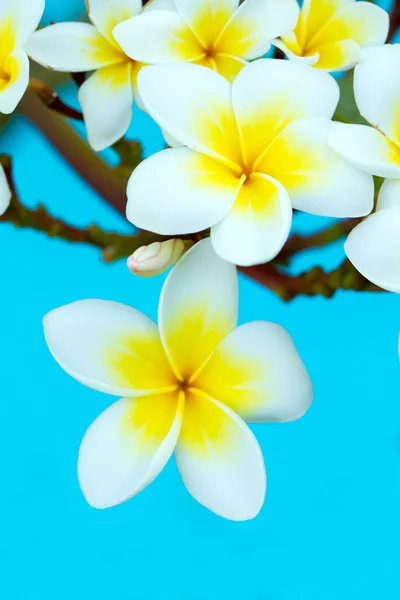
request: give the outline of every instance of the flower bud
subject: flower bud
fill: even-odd
[[[144,277],[149,277],[157,275],[165,271],[176,263],[193,244],[193,242],[179,239],[173,239],[163,242],[155,242],[147,246],[140,247],[129,257],[127,262],[129,270],[134,274]]]

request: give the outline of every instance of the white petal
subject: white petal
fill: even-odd
[[[239,178],[228,168],[218,161],[185,148],[176,148],[161,151],[141,163],[134,171],[128,183],[128,191],[127,218],[137,227],[165,235],[187,234],[201,231],[215,224],[223,218],[234,204],[240,184]]]
[[[167,145],[172,148],[178,148],[183,146],[183,144],[164,130],[162,130],[162,134]]]
[[[214,399],[195,394],[189,394],[186,403],[180,438],[175,450],[177,465],[185,485],[191,495],[201,504],[222,517],[235,521],[244,521],[256,517],[263,505],[266,489],[266,474],[261,450],[253,434],[243,421],[231,410]]]
[[[30,36],[31,36],[38,26],[45,8],[45,0],[1,0],[0,5],[0,31],[3,23],[7,21],[11,22],[14,36],[14,41],[12,50],[23,47]]]
[[[192,32],[177,12],[169,11],[151,10],[123,22],[116,26],[113,32],[115,38],[125,53],[133,59],[145,63],[169,63],[179,61],[192,61],[204,55],[204,50]]]
[[[0,79],[0,113],[10,114],[14,111],[24,94],[27,88],[29,80],[29,61],[27,56],[23,50],[14,50],[5,60],[3,66],[7,78],[5,82]]]
[[[305,119],[289,124],[274,141],[268,149],[257,168],[279,181],[289,193],[294,208],[318,215],[334,217],[355,217],[367,215],[373,209],[374,189],[373,178],[348,164],[337,155],[327,144],[331,122],[325,119]]]
[[[247,165],[252,165],[280,132],[290,123],[300,119],[314,117],[323,117],[330,119],[333,115],[339,99],[339,88],[334,79],[326,73],[310,68],[306,65],[295,62],[270,59],[262,59],[247,66],[238,75],[233,85],[233,103],[242,136]]]
[[[291,31],[295,27],[299,14],[299,6],[296,0],[279,0],[279,9],[275,0],[246,0],[240,6],[224,30],[216,45],[216,51],[231,54],[249,60],[263,56],[268,50],[273,39]]]
[[[236,326],[238,305],[238,286],[236,268],[218,257],[213,250],[210,240],[206,239],[200,242],[187,252],[170,273],[164,285],[159,304],[159,322],[161,339],[176,373],[182,379],[187,379],[193,376],[209,357],[219,342]]]
[[[283,51],[289,60],[297,61],[307,65],[312,66],[318,61],[319,57],[318,52],[310,56],[303,56],[295,54],[288,46],[285,42],[280,39],[274,39],[271,43],[276,47]]]
[[[182,420],[183,398],[178,401],[176,393],[162,396],[150,396],[133,399],[125,398],[118,401],[101,414],[88,429],[81,443],[78,464],[78,477],[83,492],[89,504],[96,508],[103,509],[117,505],[135,496],[154,480],[164,467],[172,454],[178,438]]]
[[[157,325],[141,313],[132,308],[119,303],[100,300],[82,300],[51,311],[44,319],[44,330],[47,343],[54,358],[67,373],[82,383],[94,389],[118,396],[135,396],[168,388],[176,384],[170,370],[160,341]]]
[[[318,57],[318,61],[314,65],[315,67],[332,73],[346,71],[352,69],[358,61],[361,50],[360,46],[352,40],[340,40],[340,41],[328,43],[317,47],[315,52]]]
[[[280,251],[287,240],[290,231],[292,219],[292,205],[288,194],[284,187],[276,181],[265,175],[255,174],[242,186],[235,204],[227,216],[219,223],[212,228],[211,237],[214,248],[218,255],[228,261],[241,266],[248,266],[263,263],[273,259]]]
[[[359,2],[349,2],[339,8],[335,14],[329,19],[326,22],[312,38],[309,42],[309,47],[316,47],[345,40],[352,40],[362,47],[367,46],[378,46],[384,44],[388,35],[389,25],[389,16],[387,12],[378,6],[365,1]]]
[[[224,27],[239,6],[239,0],[175,0],[175,4],[180,14],[195,33],[197,37],[205,48],[209,48],[213,47],[219,35],[222,31]]]
[[[388,45],[375,48],[369,48],[363,51],[358,65],[355,70],[354,81],[354,90],[357,104],[361,113],[369,123],[379,129],[394,141],[400,142],[400,79],[399,75],[400,53],[400,44]]]
[[[74,72],[89,71],[105,66],[115,64],[124,59],[124,55],[109,44],[105,38],[91,24],[70,22],[66,23],[53,24],[38,31],[31,37],[26,47],[26,51],[32,59],[48,68],[59,71]]]
[[[354,125],[339,123],[332,123],[328,142],[331,147],[347,161],[351,164],[367,173],[381,177],[400,178],[400,147],[398,147],[379,131],[371,127],[360,125]]]
[[[347,256],[361,274],[370,281],[382,288],[393,292],[400,293],[400,207],[381,210],[370,216],[353,230],[346,241],[345,248]]]
[[[80,88],[78,98],[83,110],[89,143],[95,151],[99,151],[109,147],[124,135],[128,129],[132,119],[132,110],[133,98],[131,80],[131,63],[122,63],[122,64],[100,69],[93,74]]]
[[[277,324],[260,321],[240,326],[225,338],[219,345],[206,365],[192,384],[229,407],[247,421],[256,422],[274,421],[283,422],[299,419],[310,407],[313,397],[313,389],[311,381],[288,332]]]
[[[0,163],[0,216],[5,213],[10,203],[12,195],[7,180],[4,170]]]
[[[163,129],[179,141],[193,149],[224,161],[233,167],[241,161],[240,145],[235,117],[231,101],[231,86],[225,78],[208,68],[192,64],[178,63],[167,65],[157,65],[143,68],[138,75],[139,92],[149,113]]]
[[[130,18],[135,15],[139,14],[142,8],[142,0],[86,0],[87,8],[90,20],[110,43],[115,43],[113,36],[113,28],[119,23]]]
[[[400,179],[388,179],[383,182],[380,190],[378,198],[377,206],[377,210],[380,210],[388,208],[395,208],[400,207]]]

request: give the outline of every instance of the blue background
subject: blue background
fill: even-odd
[[[398,599],[399,595],[400,422],[398,353],[399,299],[396,295],[343,292],[331,300],[300,298],[287,305],[263,288],[242,276],[240,322],[262,319],[277,321],[290,330],[315,384],[315,402],[307,415],[295,424],[254,426],[265,456],[269,480],[266,503],[259,517],[252,522],[237,524],[220,519],[196,503],[185,490],[172,461],[153,485],[132,501],[109,511],[97,511],[87,506],[76,481],[76,460],[79,443],[87,427],[113,399],[85,388],[67,376],[52,359],[43,340],[41,320],[50,309],[84,297],[112,299],[131,304],[155,318],[163,276],[145,281],[130,275],[123,261],[105,266],[97,250],[84,245],[72,245],[29,230],[17,231],[11,224],[0,225],[2,325],[0,428],[1,482],[0,509],[0,597],[6,600],[100,599],[159,600],[308,600]],[[16,117],[0,139],[0,149],[14,155],[16,179],[21,197],[29,207],[43,202],[51,212],[80,227],[95,222],[109,230],[130,231],[130,226],[76,175],[36,130],[22,118]],[[334,268],[343,258],[342,242],[327,249],[299,257],[294,268],[299,271],[315,263]],[[145,141],[147,154],[163,145],[157,128],[138,110],[130,134]],[[48,1],[46,20],[78,15],[83,2]],[[296,218],[297,229],[308,230],[326,225],[326,220],[303,216]],[[71,101],[73,87],[65,93]]]

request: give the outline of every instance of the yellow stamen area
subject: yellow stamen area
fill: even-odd
[[[121,388],[148,391],[160,389],[176,389],[176,379],[168,363],[158,332],[149,332],[145,334],[133,332],[111,339],[109,345],[102,351],[103,362],[116,385]]]
[[[15,24],[12,18],[10,17],[4,19],[0,24],[0,91],[6,87],[19,76],[20,68],[18,61],[14,57],[9,56],[14,50],[16,46],[16,33]]]

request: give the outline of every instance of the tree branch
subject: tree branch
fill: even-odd
[[[394,5],[390,14],[390,24],[388,38],[387,42],[391,42],[396,34],[400,26],[400,0],[395,0]]]
[[[65,120],[51,110],[44,106],[42,100],[37,97],[35,92],[27,91],[19,106],[19,111],[39,129],[82,178],[108,202],[122,213],[125,213],[126,201],[126,173],[113,168],[108,165],[94,152],[90,148]]]

